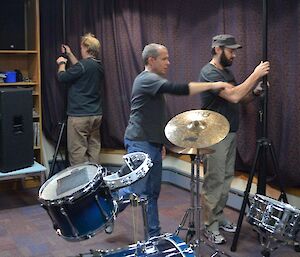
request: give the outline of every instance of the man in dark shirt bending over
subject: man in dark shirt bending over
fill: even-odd
[[[148,202],[147,214],[148,224],[148,232],[150,237],[160,235],[160,227],[157,202],[160,193],[162,170],[162,153],[163,145],[166,141],[164,134],[164,128],[167,122],[166,111],[166,104],[164,96],[165,93],[180,95],[190,95],[212,89],[214,90],[221,89],[231,86],[230,84],[220,82],[208,83],[193,82],[182,84],[177,84],[170,82],[165,78],[170,62],[167,48],[162,45],[153,43],[146,45],[142,53],[142,56],[145,68],[136,78],[133,83],[131,103],[131,111],[128,125],[125,133],[124,140],[125,147],[129,153],[141,151],[148,154],[152,161],[153,165],[144,178],[138,181],[129,187],[120,190],[120,195],[124,195],[130,193],[134,193],[147,196]]]

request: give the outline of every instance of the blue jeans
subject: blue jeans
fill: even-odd
[[[161,146],[159,145],[152,144],[146,141],[133,141],[125,138],[124,143],[128,153],[141,152],[147,153],[151,159],[153,165],[147,173],[145,177],[139,180],[128,187],[123,188],[119,190],[119,195],[124,196],[133,193],[137,194],[138,196],[143,195],[147,197],[148,201],[147,213],[148,227],[148,231],[149,237],[156,236],[160,235],[160,225],[159,218],[158,207],[157,203],[161,188],[162,168]]]

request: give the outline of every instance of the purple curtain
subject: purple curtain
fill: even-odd
[[[229,1],[221,0],[178,0],[150,1],[128,0],[66,0],[66,43],[70,45],[76,55],[80,57],[79,44],[80,36],[87,32],[92,32],[101,40],[102,46],[101,57],[105,67],[105,94],[104,115],[102,127],[102,137],[103,147],[116,148],[123,148],[123,137],[129,116],[131,88],[134,78],[143,69],[141,54],[143,46],[154,41],[168,46],[171,63],[168,78],[175,82],[196,81],[200,70],[210,59],[210,44],[212,36],[222,33],[234,34],[243,47],[238,53],[232,68],[238,81],[243,82],[262,58],[262,4],[262,0],[247,1],[233,0]],[[268,0],[268,58],[271,62],[272,70],[268,78],[270,83],[268,113],[268,138],[272,141],[279,164],[280,172],[287,186],[300,186],[300,174],[297,170],[299,163],[298,153],[300,142],[299,130],[300,106],[297,100],[300,92],[297,88],[300,77],[298,72],[300,52],[299,44],[300,32],[300,23],[299,19],[300,5],[298,0]],[[57,137],[57,123],[65,118],[66,91],[65,86],[58,83],[56,79],[56,63],[63,37],[62,22],[62,0],[41,0],[41,26],[43,123],[45,135],[54,141]],[[241,107],[241,123],[238,135],[238,151],[237,168],[247,171],[251,168],[256,147],[256,140],[260,135],[260,123],[257,118],[261,103],[257,100]],[[198,96],[184,97],[167,96],[169,118],[184,111],[201,107]],[[273,174],[271,162],[270,164],[269,176]]]

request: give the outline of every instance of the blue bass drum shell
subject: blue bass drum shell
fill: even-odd
[[[106,228],[107,224],[113,222],[115,215],[115,205],[109,189],[103,181],[102,176],[103,172],[101,166],[91,163],[86,163],[67,168],[49,179],[43,184],[39,191],[39,200],[42,204],[42,206],[47,212],[53,222],[53,226],[58,235],[69,241],[76,241],[88,239]]]

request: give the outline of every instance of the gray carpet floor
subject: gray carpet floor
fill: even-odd
[[[17,190],[0,192],[0,257],[61,257],[86,256],[94,256],[92,255],[86,255],[92,250],[111,250],[110,255],[120,257],[128,254],[128,246],[138,241],[145,245],[143,225],[143,221],[141,213],[141,207],[135,207],[129,206],[121,213],[116,217],[113,233],[109,235],[102,231],[98,233],[93,237],[86,240],[74,242],[70,242],[57,235],[53,228],[53,224],[46,211],[42,208],[37,200],[38,193],[38,189],[31,189],[29,190]],[[224,233],[228,243],[222,245],[216,246],[208,242],[201,232],[199,248],[200,256],[221,256],[244,257],[254,257],[263,256],[261,252],[263,248],[258,240],[258,234],[250,224],[244,219],[235,253],[230,251],[233,237],[232,233]],[[168,184],[163,184],[161,194],[159,201],[160,218],[163,234],[168,233],[174,234],[180,223],[185,212],[189,206],[190,196],[187,191]],[[270,256],[275,257],[299,257],[300,253],[295,251],[293,245],[284,245],[278,244],[278,249],[272,252]],[[232,221],[236,222],[239,214],[236,210],[226,208],[225,213]],[[178,236],[184,246],[187,234],[186,231],[181,230]],[[123,250],[116,251],[117,248],[123,248]],[[162,256],[160,252],[154,256]],[[163,247],[169,249],[167,245]]]

